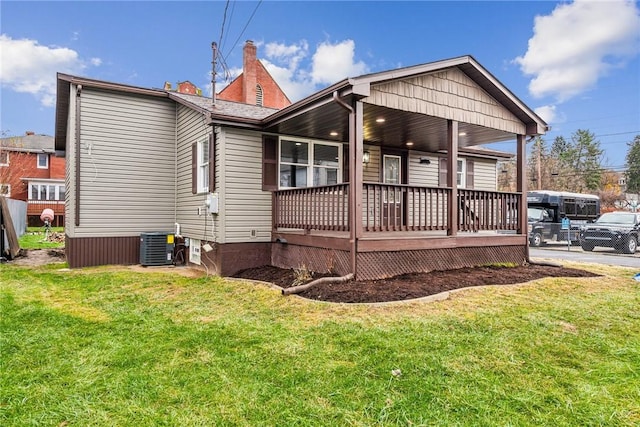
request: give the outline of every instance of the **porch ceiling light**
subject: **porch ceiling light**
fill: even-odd
[[[334,131],[331,131],[330,134],[330,136],[338,136],[338,132]]]
[[[384,123],[386,121],[385,118],[378,118],[374,121],[376,121],[376,123]]]
[[[468,134],[465,132],[459,132],[459,134],[457,135],[461,136],[465,136]]]
[[[410,146],[409,147],[414,145],[414,143],[410,141],[408,142],[406,142],[406,146]]]
[[[368,164],[370,161],[370,152],[368,151],[364,151],[363,154],[363,162],[364,164]]]

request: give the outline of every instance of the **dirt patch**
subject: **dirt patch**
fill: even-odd
[[[15,265],[36,266],[44,265],[52,263],[61,263],[66,261],[64,248],[53,248],[51,249],[21,249],[20,252],[10,263]]]
[[[321,284],[306,290],[298,295],[311,299],[334,302],[351,303],[400,301],[428,296],[460,288],[487,285],[499,285],[523,283],[544,277],[597,277],[598,275],[587,271],[569,268],[540,265],[526,265],[513,267],[480,267],[422,273],[406,274],[382,280],[354,281],[332,284]],[[296,280],[299,275],[295,271],[268,266],[242,270],[233,277],[271,282],[283,288],[287,288],[299,284]],[[315,275],[314,279],[322,276]]]

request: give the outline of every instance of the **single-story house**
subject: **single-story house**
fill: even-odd
[[[353,272],[358,280],[381,278],[398,274],[503,262],[523,263],[528,257],[525,174],[526,139],[545,133],[547,124],[470,55],[345,79],[281,110],[161,89],[150,89],[62,74],[57,75],[56,150],[66,150],[67,168],[66,203],[66,252],[70,267],[139,263],[141,233],[170,232],[186,239],[185,261],[226,277],[242,269],[268,264],[345,275]],[[509,140],[516,146],[517,192],[497,192],[497,162],[506,155],[482,145]]]

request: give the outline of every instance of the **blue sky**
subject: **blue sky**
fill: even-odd
[[[550,144],[559,134],[568,139],[578,128],[593,131],[605,152],[607,166],[618,171],[624,166],[627,145],[640,131],[640,8],[638,2],[622,0],[534,1],[419,1],[401,2],[367,1],[346,2],[226,1],[171,2],[167,1],[45,2],[1,0],[0,5],[0,129],[5,136],[21,135],[28,130],[53,135],[55,108],[55,73],[59,72],[145,87],[161,88],[166,80],[174,84],[188,79],[210,95],[211,41],[218,42],[230,76],[236,76],[242,67],[242,46],[247,38],[257,43],[259,56],[293,102],[344,78],[470,54],[553,127],[544,139]],[[219,68],[218,90],[225,84],[223,67]]]

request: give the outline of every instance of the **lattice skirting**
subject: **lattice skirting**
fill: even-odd
[[[526,261],[526,248],[522,246],[499,246],[495,247],[478,247],[435,249],[358,253],[357,262],[358,267],[357,276],[358,280],[370,280],[381,279],[407,273],[454,269],[496,263],[513,263],[521,265]],[[337,275],[347,275],[350,271],[350,252],[302,246],[274,244],[272,251],[272,265],[283,268],[305,268],[310,271],[321,272],[330,271]]]

